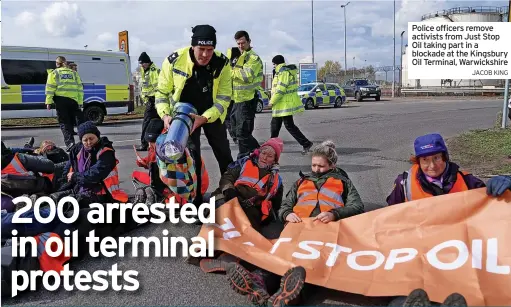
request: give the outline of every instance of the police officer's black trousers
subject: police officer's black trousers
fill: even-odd
[[[231,101],[231,102],[228,109],[226,118],[224,122],[225,125],[232,139],[235,140],[237,139],[236,136],[234,128],[235,128],[236,118],[235,120],[234,114],[232,110],[234,105],[234,101]]]
[[[144,113],[144,117],[142,126],[141,143],[142,147],[143,147],[147,148],[149,144],[148,143],[145,139],[145,133],[149,124],[152,119],[156,118],[160,118],[156,110],[155,105],[155,96],[149,96],[148,99]]]
[[[291,135],[301,146],[305,148],[313,144],[305,136],[300,130],[294,123],[293,116],[289,115],[290,116],[276,117],[272,117],[271,124],[271,138],[279,137],[279,133],[283,122],[285,127]]]
[[[239,103],[235,103],[233,107],[233,111],[235,119],[235,133],[238,140],[239,149],[238,158],[246,155],[260,146],[258,142],[254,137],[253,134],[255,122],[255,106],[256,102],[255,97],[253,100]]]
[[[226,129],[223,123],[219,119],[212,123],[207,123],[195,130],[191,135],[188,142],[188,146],[191,154],[194,161],[197,180],[197,193],[194,203],[197,207],[203,203],[203,196],[201,192],[202,179],[201,162],[201,143],[200,139],[202,128],[220,168],[220,173],[223,174],[227,169],[229,164],[233,162],[229,141],[227,137]]]
[[[68,147],[75,144],[74,133],[74,126],[77,126],[84,122],[84,117],[82,112],[77,102],[70,98],[59,96],[54,96],[53,99],[55,106],[57,117],[62,133],[63,133],[65,145]]]

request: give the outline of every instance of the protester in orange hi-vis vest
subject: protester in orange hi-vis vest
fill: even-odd
[[[78,126],[78,134],[81,142],[73,146],[70,151],[70,159],[64,169],[67,181],[61,188],[61,192],[67,191],[59,196],[65,196],[72,194],[79,198],[79,202],[87,206],[91,203],[106,203],[111,202],[126,203],[128,200],[128,195],[120,187],[120,183],[117,164],[119,163],[115,155],[115,151],[110,140],[106,137],[101,137],[100,132],[96,126],[91,122],[85,122]]]
[[[460,167],[449,159],[448,150],[441,135],[435,133],[421,136],[414,141],[415,155],[411,157],[412,166],[409,170],[399,175],[395,181],[393,190],[387,198],[388,205],[393,205],[415,200],[441,195],[454,193],[484,187],[486,186],[483,181],[468,173],[460,170]]]

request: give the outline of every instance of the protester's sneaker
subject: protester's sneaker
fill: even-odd
[[[403,304],[403,307],[420,307],[431,306],[431,303],[427,294],[423,289],[415,289],[410,293],[406,299]]]
[[[229,263],[227,266],[227,275],[230,282],[232,288],[238,293],[243,295],[247,295],[248,300],[253,304],[259,306],[264,306],[270,296],[266,290],[264,286],[264,282],[261,277],[257,274],[253,274],[251,273],[238,263]]]
[[[303,147],[302,154],[303,155],[305,155],[310,152],[313,145],[312,141],[308,146]]]
[[[35,142],[35,141],[34,137],[30,137],[28,141],[26,142],[24,147],[27,148],[33,148],[33,146]]]
[[[240,259],[230,254],[226,253],[222,253],[220,256],[214,259],[209,258],[203,259],[200,262],[200,268],[201,268],[203,272],[208,273],[223,272],[222,273],[227,271],[227,265],[230,263],[239,263]]]
[[[286,306],[290,304],[294,303],[295,300],[299,298],[302,289],[304,285],[306,276],[306,272],[304,268],[300,266],[291,269],[287,271],[284,275],[281,280],[280,288],[268,301],[268,306]]]
[[[453,293],[447,297],[441,306],[445,306],[462,307],[466,307],[467,305],[466,299],[460,294],[458,293]]]

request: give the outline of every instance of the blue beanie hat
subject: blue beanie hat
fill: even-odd
[[[436,154],[441,152],[445,153],[448,158],[448,151],[444,141],[441,135],[436,133],[432,134],[428,134],[417,138],[414,143],[415,153],[415,157],[422,157]]]
[[[78,129],[78,135],[80,139],[81,140],[85,134],[91,133],[96,135],[99,139],[100,135],[100,132],[93,122],[89,121],[88,121],[79,125],[77,131]]]

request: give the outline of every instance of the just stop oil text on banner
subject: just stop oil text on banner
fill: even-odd
[[[408,44],[407,57],[408,77],[412,79],[436,79],[440,78],[457,79],[507,79],[511,74],[511,23],[499,22],[458,22],[454,23],[410,22],[408,26]]]

